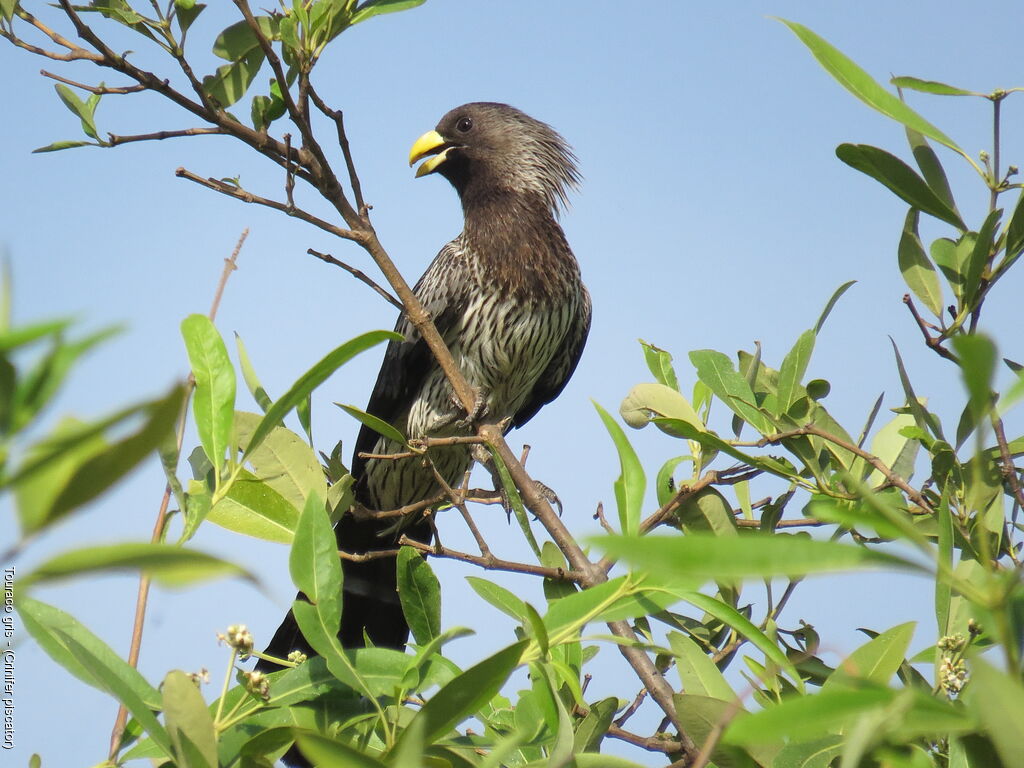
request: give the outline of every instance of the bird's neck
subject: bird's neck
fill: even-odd
[[[488,279],[503,292],[557,299],[579,282],[579,268],[550,206],[540,195],[496,189],[483,194],[463,197],[465,223],[462,239]]]

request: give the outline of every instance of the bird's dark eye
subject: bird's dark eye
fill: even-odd
[[[471,118],[467,117],[461,117],[456,124],[456,128],[459,132],[463,133],[467,133],[471,130],[473,126],[473,122]]]

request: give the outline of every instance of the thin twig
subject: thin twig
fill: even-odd
[[[343,153],[357,211],[362,218],[367,218],[369,207],[365,203],[362,195],[361,186],[356,170],[344,125],[343,111],[330,109],[311,85],[308,92],[315,106],[326,116],[335,121],[339,144]]]
[[[642,687],[630,705],[621,716],[614,720],[614,724],[622,728],[626,723],[640,707],[648,694],[648,690]]]
[[[555,580],[582,583],[584,577],[576,571],[505,560],[492,555],[487,557],[474,555],[444,547],[439,547],[414,540],[403,535],[399,541],[399,545],[410,546],[432,557],[457,560],[473,564],[488,570],[494,570],[533,575]]]
[[[1017,504],[1024,508],[1024,494],[1017,473],[1017,469],[1013,462],[1006,437],[1002,419],[993,411],[991,421],[997,440],[1001,461],[1001,468],[1003,475],[1012,491]]]
[[[353,276],[367,285],[376,292],[383,298],[401,311],[405,311],[402,303],[389,292],[360,270],[353,267],[341,261],[329,254],[325,254],[310,248],[306,252],[325,262],[339,267],[347,271]]]
[[[955,355],[942,345],[943,338],[940,336],[932,336],[928,327],[933,327],[922,318],[909,294],[905,294],[903,298],[903,302],[907,307],[917,324],[921,332],[927,346],[933,350],[942,357],[955,363],[959,360]]]
[[[146,90],[145,86],[140,84],[124,87],[94,86],[71,80],[45,70],[40,70],[40,74],[46,77],[97,95],[112,95],[136,93]]]
[[[131,135],[116,135],[108,132],[108,142],[110,146],[116,146],[128,143],[146,141],[158,141],[173,138],[202,135],[226,135],[226,131],[218,127],[206,128],[199,127],[187,129],[160,131],[145,134]]]
[[[127,661],[130,666],[137,667],[140,652],[151,579],[147,574],[140,575],[130,646]],[[227,281],[231,273],[236,270],[237,259],[248,233],[248,227],[242,233],[230,257],[226,259],[208,316],[211,321],[215,320]],[[159,543],[164,538],[168,516],[167,512],[172,491],[170,482],[165,487],[152,532],[151,543]],[[194,379],[190,373],[187,379],[181,408],[176,429],[176,451],[179,456],[183,444],[189,401],[195,385]],[[127,721],[127,709],[122,703],[119,708],[111,734],[109,759],[113,762],[118,751]]]
[[[684,746],[682,742],[658,736],[646,737],[627,731],[612,723],[609,727],[607,732],[608,736],[631,744],[649,751],[659,752],[667,754],[672,754],[683,751]]]
[[[363,234],[352,230],[342,229],[299,208],[290,207],[285,203],[264,198],[235,185],[212,178],[204,178],[193,173],[180,166],[175,172],[176,176],[190,180],[200,185],[247,203],[252,203],[275,209],[313,225],[340,238],[356,241],[361,243],[364,238]]]

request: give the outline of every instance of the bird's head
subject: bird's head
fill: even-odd
[[[499,190],[528,195],[538,195],[553,212],[567,201],[567,191],[580,182],[575,157],[563,138],[549,126],[508,105],[498,103],[476,102],[457,107],[446,114],[432,131],[427,132],[416,141],[410,151],[410,165],[424,158],[416,173],[417,178],[437,171],[453,184],[465,204],[475,196]]]

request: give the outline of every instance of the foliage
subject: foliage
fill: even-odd
[[[1024,195],[1006,215],[999,196],[1021,187],[1000,165],[998,145],[976,161],[901,99],[901,90],[990,101],[998,134],[999,104],[1016,89],[983,94],[909,77],[893,78],[896,96],[808,28],[784,21],[835,80],[868,105],[904,126],[916,168],[879,147],[843,143],[838,158],[881,183],[910,206],[895,249],[912,321],[964,385],[963,410],[953,430],[929,409],[894,346],[904,397],[886,424],[875,428],[881,397],[859,430],[842,427],[823,404],[832,385],[806,377],[819,332],[846,283],[774,368],[755,352],[691,351],[693,375],[680,374],[668,352],[644,343],[643,354],[654,381],[639,383],[620,404],[626,426],[661,430],[669,458],[655,471],[642,465],[617,419],[597,406],[621,463],[615,486],[618,528],[590,541],[605,557],[593,562],[554,515],[498,434],[479,429],[504,487],[491,498],[514,508],[539,562],[500,562],[482,544],[480,556],[408,545],[398,554],[399,591],[416,642],[404,653],[382,648],[342,649],[337,641],[342,573],[331,522],[352,506],[352,479],[337,453],[315,455],[307,406],[310,393],[354,356],[393,336],[370,331],[332,350],[275,401],[265,392],[239,340],[240,372],[262,415],[236,409],[236,373],[212,319],[194,314],[181,323],[193,383],[92,422],[62,421],[40,438],[32,430],[79,358],[111,332],[72,337],[68,320],[12,326],[8,278],[0,307],[0,490],[14,495],[22,548],[38,533],[97,498],[158,449],[182,520],[178,541],[128,542],[67,552],[36,567],[24,585],[125,567],[176,584],[247,573],[191,547],[190,540],[205,522],[289,546],[292,581],[307,596],[292,608],[317,657],[280,660],[289,669],[265,676],[235,666],[254,652],[252,635],[236,625],[223,636],[231,650],[223,689],[210,701],[187,674],[174,669],[155,687],[71,615],[20,592],[17,609],[34,639],[66,671],[117,699],[130,715],[108,764],[143,758],[178,767],[267,766],[293,744],[316,765],[629,766],[631,762],[601,754],[606,738],[619,739],[690,766],[1016,766],[1024,716],[1021,651],[1024,597],[1019,560],[1022,437],[1007,439],[1002,416],[1024,393],[1021,365],[1006,361],[1017,380],[996,393],[997,345],[979,330],[985,301],[1024,251]],[[232,182],[191,178],[216,191],[282,210],[367,248],[408,310],[418,306],[378,243],[361,200],[339,113],[320,103],[309,76],[326,45],[364,19],[418,5],[423,0],[299,0],[259,17],[237,0],[242,19],[219,34],[213,52],[228,63],[199,80],[185,60],[186,36],[206,6],[175,0],[148,17],[126,0],[97,0],[84,7],[59,6],[89,48],[69,43],[13,0],[0,1],[0,35],[25,48],[18,27],[42,33],[68,57],[114,69],[136,82],[126,90],[95,86],[85,101],[63,83],[56,90],[92,142],[59,141],[40,150],[125,143],[125,137],[100,138],[94,113],[103,93],[154,90],[290,170],[287,205],[251,195]],[[809,624],[783,628],[781,613],[804,577],[867,568],[914,571],[934,581],[937,645],[912,655],[913,623],[879,630],[834,669],[818,656],[823,641]],[[482,661],[465,669],[448,654],[447,644],[471,631],[442,624],[441,588],[424,554],[542,576],[547,605],[533,605],[492,581],[471,577],[477,595],[513,619],[516,632]],[[587,699],[586,667],[603,643],[618,646],[665,717],[666,729],[646,738],[623,728],[636,709],[623,698]],[[113,53],[83,20],[86,12],[131,29],[176,61],[194,94],[188,97]],[[944,146],[973,167],[989,193],[988,213],[973,229],[966,223],[931,141]],[[308,101],[338,123],[354,207],[312,133]],[[349,229],[304,214],[292,201],[296,177],[333,202]],[[430,459],[432,445],[345,405],[348,414]],[[192,479],[179,477],[180,441],[188,398],[200,444],[188,458]],[[268,91],[250,97],[251,127],[226,111],[250,92],[264,64],[274,70]],[[267,133],[285,115],[302,133],[302,152]],[[768,590],[764,615],[755,618],[743,587],[762,580]],[[946,230],[925,249],[920,232],[922,215]],[[527,688],[509,693],[509,677],[520,666],[530,670]],[[445,502],[470,516],[465,498],[455,491]],[[548,539],[536,542],[527,510],[536,516]],[[296,409],[305,438],[282,423]],[[583,635],[595,623],[607,623],[611,636]],[[660,675],[675,665],[680,685],[670,686]],[[658,507],[650,511],[645,490],[653,484]],[[445,369],[461,398],[459,373]]]

